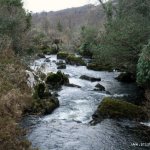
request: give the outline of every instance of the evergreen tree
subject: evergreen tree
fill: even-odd
[[[60,21],[58,21],[57,25],[57,29],[60,33],[61,32],[63,31],[63,27]]]

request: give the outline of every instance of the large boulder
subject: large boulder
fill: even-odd
[[[82,75],[80,78],[80,79],[87,80],[92,82],[101,81],[101,78],[90,77],[86,75]]]
[[[60,71],[56,72],[58,73],[53,73],[53,72],[48,74],[46,79],[45,82],[49,87],[51,89],[56,89],[61,87],[61,86],[69,83],[69,79],[68,79],[67,75],[66,75]]]
[[[148,116],[147,114],[142,107],[135,105],[125,101],[111,98],[107,97],[108,98],[104,98],[100,104],[97,110],[92,117],[95,122],[99,122],[105,119],[109,119],[107,118],[114,119],[125,119],[137,121],[146,121],[148,120]]]
[[[129,83],[137,81],[136,80],[135,75],[133,73],[127,72],[123,72],[125,73],[121,73],[118,77],[114,78],[121,82]]]
[[[39,83],[35,86],[34,90],[32,103],[31,101],[30,106],[27,107],[24,111],[24,113],[35,114],[44,115],[49,114],[55,109],[59,106],[59,101],[57,97],[51,94],[51,93],[44,83]]]

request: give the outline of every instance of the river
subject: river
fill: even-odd
[[[148,147],[136,147],[135,144],[138,143],[139,144],[143,142],[138,134],[131,132],[130,128],[136,126],[136,123],[124,120],[125,121],[118,121],[107,119],[96,125],[92,127],[89,123],[92,115],[102,100],[104,96],[111,96],[120,97],[126,95],[130,95],[135,94],[136,90],[136,86],[133,84],[125,84],[121,83],[114,79],[120,73],[116,72],[94,71],[86,69],[86,66],[75,66],[67,65],[67,69],[62,69],[61,71],[69,75],[69,82],[81,86],[81,88],[69,87],[63,86],[61,90],[57,93],[59,94],[58,98],[60,102],[60,107],[55,110],[52,114],[45,116],[41,117],[35,116],[29,116],[24,118],[22,122],[23,126],[28,130],[27,138],[32,142],[33,147],[37,147],[41,150],[129,150],[148,149]],[[45,56],[50,59],[50,62],[45,62],[45,59],[39,59],[34,61],[31,65],[31,69],[36,70],[40,68],[44,73],[53,72],[57,72],[57,66],[54,61],[57,61],[56,55]],[[87,75],[93,77],[99,77],[102,79],[100,82],[105,88],[109,92],[103,92],[93,91],[94,87],[98,82],[92,82],[80,79],[78,78],[82,75]]]

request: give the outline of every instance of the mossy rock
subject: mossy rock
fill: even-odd
[[[66,59],[68,57],[69,53],[64,51],[61,51],[57,53],[57,59]]]
[[[148,120],[148,116],[147,114],[142,107],[132,104],[128,102],[126,102],[122,100],[115,99],[107,97],[106,99],[105,97],[99,106],[97,110],[93,116],[93,119],[98,122],[108,118],[113,119],[125,119],[137,121],[146,121]]]
[[[47,76],[45,83],[48,84],[49,87],[52,88],[60,88],[61,86],[69,83],[69,79],[68,78],[65,74],[60,71],[56,72],[58,73],[49,73]]]
[[[36,57],[41,58],[45,58],[45,55],[42,53],[36,55],[38,56]]]
[[[58,106],[59,108],[59,102],[57,98],[56,97],[52,97],[48,99],[34,99],[34,100],[29,108],[25,110],[25,113],[34,114],[46,115],[52,113]]]
[[[102,65],[94,63],[90,63],[87,65],[87,69],[98,71],[112,71],[113,70],[111,65],[108,64]]]
[[[81,57],[75,56],[74,54],[70,54],[66,59],[66,63],[70,64],[71,65],[84,66],[86,65],[84,61]]]

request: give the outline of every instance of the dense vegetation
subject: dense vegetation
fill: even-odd
[[[99,39],[99,43],[95,51],[95,56],[94,54],[95,59],[101,63],[110,63],[116,68],[125,68],[126,71],[130,71],[131,72],[136,73],[137,63],[138,65],[138,74],[137,72],[138,79],[138,83],[143,84],[144,80],[148,81],[149,80],[148,73],[150,69],[149,60],[149,55],[147,55],[147,59],[145,58],[145,54],[148,54],[149,49],[148,45],[150,32],[149,22],[150,24],[150,17],[149,13],[150,9],[150,2],[147,0],[131,0],[133,1],[125,0],[118,0],[114,1],[109,1],[109,2],[105,4],[101,1],[100,1],[103,6],[106,13],[107,19],[107,21],[105,25],[105,29],[101,34],[100,38]],[[147,72],[143,73],[144,68],[146,67]],[[141,55],[139,60],[139,57],[140,53]],[[143,78],[142,80],[140,79]]]
[[[31,92],[27,85],[27,79],[25,69],[27,68],[21,63],[20,59],[19,54],[21,54],[25,48],[25,36],[29,28],[30,24],[30,14],[26,13],[24,9],[22,8],[23,4],[22,4],[21,0],[0,0],[0,57],[0,144],[0,150],[27,150],[31,149],[29,142],[23,138],[25,132],[19,127],[18,122],[20,120],[23,111],[28,105],[32,101]]]

